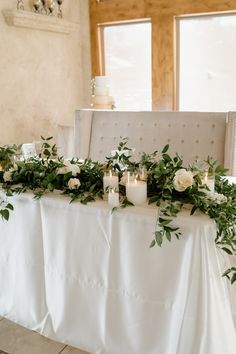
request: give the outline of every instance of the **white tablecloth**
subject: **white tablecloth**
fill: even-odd
[[[161,248],[149,248],[155,226],[157,211],[155,207],[131,207],[111,214],[110,209],[105,202],[97,202],[84,206],[77,202],[70,204],[68,198],[55,195],[44,196],[40,201],[33,201],[31,193],[12,198],[15,209],[12,213],[8,222],[0,220],[0,314],[12,320],[52,338],[97,354],[236,354],[236,334],[234,320],[236,309],[236,286],[231,287],[226,279],[221,277],[222,271],[229,266],[229,257],[214,247],[215,223],[203,215],[189,216],[187,211],[178,216],[175,224],[180,226],[183,234],[179,241],[173,238],[170,244],[167,240]]]

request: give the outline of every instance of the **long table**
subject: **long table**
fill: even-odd
[[[107,203],[102,201],[83,205],[77,202],[69,204],[69,198],[55,194],[48,194],[38,201],[32,200],[32,194],[28,193],[10,199],[15,209],[11,214],[8,222],[0,220],[0,315],[51,338],[97,354],[236,354],[236,286],[231,286],[227,280],[221,277],[222,272],[236,260],[215,247],[214,241],[216,229],[214,221],[201,214],[189,216],[189,210],[182,211],[174,223],[181,228],[182,234],[179,240],[165,241],[162,247],[149,248],[155,227],[158,210],[155,206],[132,207],[112,213]]]

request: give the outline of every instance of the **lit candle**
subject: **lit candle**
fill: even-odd
[[[104,174],[103,180],[103,184],[104,194],[105,199],[107,199],[108,188],[109,189],[113,188],[117,190],[118,190],[118,176],[113,174],[111,170],[109,172]]]
[[[136,179],[133,180],[135,181],[128,180],[126,184],[126,195],[127,199],[135,205],[141,205],[147,202],[147,183],[143,181],[139,181]]]
[[[206,185],[212,193],[213,191],[214,193],[215,187],[215,180],[214,175],[210,175],[209,177],[208,171],[205,171],[204,176],[204,178],[202,180],[202,184]]]
[[[119,204],[119,193],[115,191],[115,189],[113,188],[111,189],[109,189],[108,198],[108,204],[113,207],[117,207]]]
[[[139,176],[140,180],[145,181],[147,181],[147,177],[148,177],[146,168],[144,167],[142,167],[139,171]]]

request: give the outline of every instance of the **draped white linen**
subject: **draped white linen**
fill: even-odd
[[[157,209],[151,206],[127,208],[113,213],[105,202],[91,203],[85,206],[77,202],[70,204],[68,198],[52,194],[44,197],[38,201],[32,201],[32,194],[28,193],[12,199],[15,209],[11,214],[9,222],[0,220],[0,314],[14,321],[54,339],[96,354],[236,354],[236,334],[234,321],[236,313],[236,290],[221,275],[223,270],[229,266],[229,256],[216,249],[214,239],[216,230],[214,222],[201,214],[190,216],[188,210],[181,213],[174,222],[183,231],[180,240],[173,239],[170,244],[167,240],[161,248],[149,248],[156,222]]]

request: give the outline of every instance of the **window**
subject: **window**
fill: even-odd
[[[101,41],[102,45],[101,52],[102,64],[103,72],[108,78],[110,90],[110,94],[114,97],[116,109],[121,110],[152,110],[152,77],[151,73],[152,69],[151,64],[151,25],[150,20],[136,23],[124,23],[112,25],[105,25],[101,26]]]
[[[236,13],[227,14],[209,15],[190,17],[178,17],[177,23],[177,109],[181,110],[216,111],[223,111],[236,110],[236,67],[235,63],[236,45]]]

